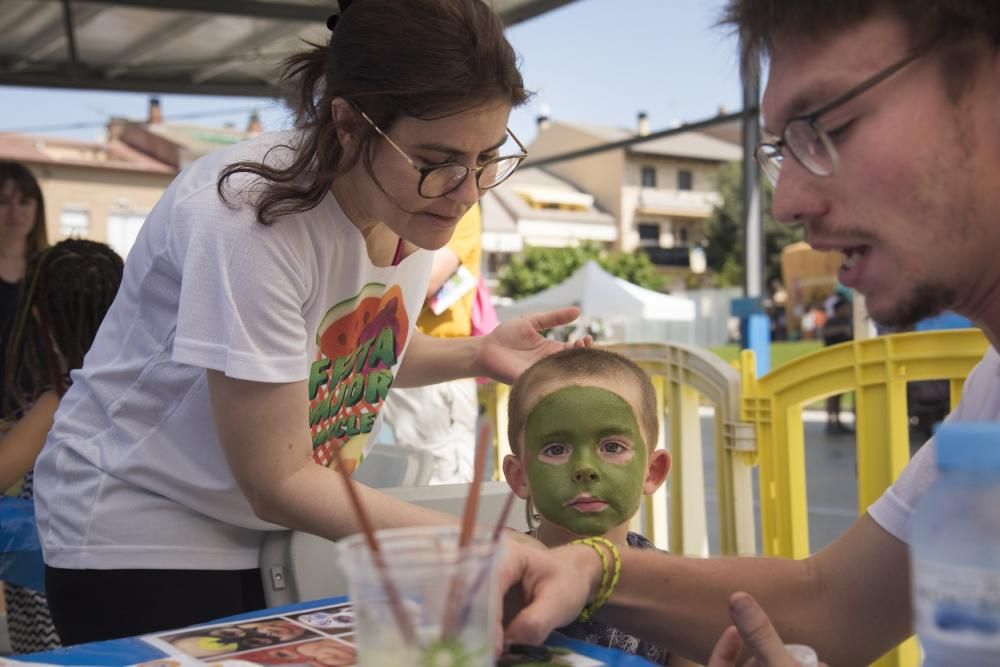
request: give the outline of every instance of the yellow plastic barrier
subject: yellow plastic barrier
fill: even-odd
[[[800,559],[809,555],[808,516],[802,419],[803,405],[846,391],[856,391],[856,423],[859,515],[880,496],[904,468],[910,456],[906,388],[907,382],[940,379],[950,380],[952,408],[958,402],[964,378],[983,355],[989,343],[976,328],[922,333],[898,334],[839,344],[797,359],[757,379],[753,352],[743,351],[741,358],[742,392],[740,419],[756,425],[760,470],[760,496],[762,541],[765,554]],[[881,667],[917,665],[918,648],[912,639],[876,663]]]
[[[482,411],[482,416],[491,426],[493,464],[492,477],[495,481],[503,481],[502,462],[505,455],[511,451],[507,435],[507,402],[510,386],[491,381],[478,387],[477,391],[479,404]]]

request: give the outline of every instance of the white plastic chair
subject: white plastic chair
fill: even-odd
[[[353,475],[356,481],[372,488],[383,488],[427,485],[433,472],[434,458],[430,451],[414,448],[394,445],[376,444],[371,449]]]

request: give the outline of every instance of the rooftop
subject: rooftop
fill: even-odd
[[[727,162],[742,159],[742,148],[738,145],[701,132],[690,131],[631,145],[626,149],[628,153],[643,155],[657,155]],[[592,136],[604,144],[627,140],[639,136],[637,132],[616,127],[557,120],[551,120],[551,126],[561,125]]]
[[[119,141],[104,143],[79,141],[68,139],[16,134],[0,134],[0,158],[38,165],[52,165],[73,166],[163,174],[172,174],[176,173],[172,167],[132,148]]]

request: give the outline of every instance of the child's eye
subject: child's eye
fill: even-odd
[[[601,443],[600,448],[602,452],[612,455],[621,455],[627,453],[630,449],[627,443],[616,440],[608,440]]]
[[[552,443],[542,448],[540,452],[540,456],[551,458],[557,458],[565,456],[569,453],[569,447],[560,443]]]

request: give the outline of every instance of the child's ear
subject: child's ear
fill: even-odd
[[[530,496],[530,491],[526,479],[525,471],[518,457],[512,454],[509,454],[504,457],[503,464],[503,470],[506,481],[514,493],[520,498],[527,500]]]
[[[664,482],[671,467],[671,456],[668,450],[664,449],[656,449],[651,452],[648,460],[646,477],[643,487],[643,494],[649,495],[655,492]]]

